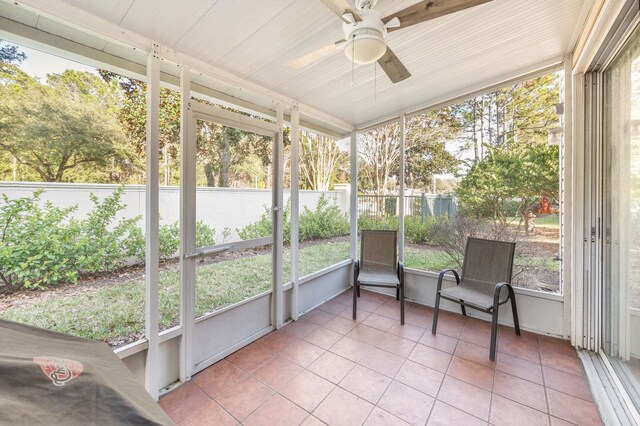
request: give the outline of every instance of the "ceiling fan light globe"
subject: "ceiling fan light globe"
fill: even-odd
[[[384,39],[381,35],[378,36],[374,34],[366,34],[349,39],[345,47],[345,54],[349,59],[358,64],[369,64],[375,62],[383,56],[387,50],[387,46]]]

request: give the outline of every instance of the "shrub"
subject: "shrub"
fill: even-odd
[[[327,197],[323,194],[320,198],[314,211],[305,207],[299,218],[299,229],[300,241],[307,241],[317,239],[329,238],[339,236],[348,235],[350,230],[349,221],[337,205],[330,205]]]
[[[305,207],[299,217],[299,231],[300,241],[308,241],[317,239],[348,235],[350,227],[348,219],[338,206],[330,203],[325,194],[322,194],[314,210]],[[265,206],[265,210],[259,220],[236,231],[242,239],[251,239],[269,236],[272,234],[272,217],[271,210]],[[288,201],[283,212],[283,223],[284,239],[285,243],[290,243],[290,202]]]
[[[2,196],[3,202],[0,208],[0,278],[6,290],[12,291],[22,286],[31,289],[36,289],[62,281],[75,282],[78,277],[78,272],[72,256],[68,255],[74,251],[79,231],[78,225],[69,226],[69,216],[78,206],[63,209],[54,207],[49,201],[40,206],[40,198],[43,191],[39,190],[28,197],[11,200],[4,193]]]
[[[203,247],[212,246],[216,244],[215,239],[215,229],[211,227],[205,223],[201,221],[197,221],[195,233],[196,233],[196,247]]]
[[[124,187],[119,187],[109,196],[100,201],[92,192],[89,197],[94,206],[86,219],[79,221],[72,220],[69,226],[79,228],[79,235],[74,247],[69,247],[69,255],[74,258],[75,265],[79,272],[86,273],[108,271],[112,271],[123,265],[128,258],[132,258],[137,261],[144,256],[145,239],[143,234],[137,224],[140,220],[140,216],[128,219],[122,219],[114,224],[116,215],[126,207],[121,201]]]
[[[159,228],[159,253],[160,259],[166,260],[175,256],[179,249],[180,241],[180,234],[179,223],[177,222],[170,225],[161,225]]]
[[[423,224],[420,216],[405,216],[405,240],[410,243],[417,244],[423,244],[430,243],[430,236],[431,228],[438,219],[433,217],[427,217]],[[358,227],[359,231],[364,229],[373,230],[397,230],[399,227],[399,218],[395,215],[387,215],[380,217],[369,215],[363,215],[358,218]]]
[[[379,217],[372,215],[361,215],[358,219],[358,230],[397,230],[399,226],[398,216],[393,215],[386,215]]]
[[[248,225],[241,229],[235,229],[241,239],[246,240],[267,237],[272,235],[272,211],[268,206],[264,206],[264,211],[259,220],[254,223]],[[290,201],[288,201],[283,211],[283,218],[284,240],[286,244],[290,241]]]
[[[176,222],[170,225],[161,225],[159,228],[159,251],[160,259],[165,260],[175,257],[180,247],[180,231],[179,222]],[[200,221],[196,221],[196,247],[203,247],[215,245],[215,229]]]
[[[538,248],[535,243],[529,241],[521,228],[491,220],[460,216],[454,218],[438,220],[431,228],[430,237],[434,245],[438,246],[458,267],[462,267],[467,237],[474,237],[495,240],[516,242],[514,265],[511,283],[520,284],[525,275],[534,275],[549,268],[540,256]]]
[[[426,217],[423,224],[421,217],[415,216],[406,216],[404,225],[405,227],[405,240],[414,244],[426,244],[430,242],[430,238],[429,234],[434,223],[438,221],[438,219],[431,217]]]

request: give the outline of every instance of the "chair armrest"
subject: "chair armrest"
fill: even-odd
[[[398,262],[397,270],[397,274],[398,278],[402,284],[404,277],[404,267],[403,262]]]
[[[512,287],[510,283],[503,282],[499,282],[501,283],[496,284],[494,291],[494,306],[496,306],[507,301],[508,297],[504,301],[500,301],[500,294],[503,287],[507,287],[509,290],[509,294],[513,293]]]
[[[458,274],[455,270],[451,269],[443,269],[439,274],[438,278],[437,291],[441,291],[442,282],[444,277],[447,272],[452,272],[456,280],[456,284],[459,285],[460,283],[460,279]]]

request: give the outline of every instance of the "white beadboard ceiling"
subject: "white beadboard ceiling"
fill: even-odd
[[[286,66],[291,60],[326,46],[343,37],[340,20],[318,0],[61,0],[67,4],[96,16],[127,31],[156,41],[180,53],[202,61],[340,119],[357,127],[435,103],[482,87],[559,61],[573,49],[591,0],[499,0],[388,34],[388,43],[412,74],[411,78],[393,85],[380,68],[373,65],[357,66],[354,71],[350,62],[340,50],[321,60],[298,70]],[[40,30],[116,55],[120,49],[91,35],[81,36],[77,30],[83,22],[71,22],[76,29],[53,24],[50,19],[40,17],[36,23]],[[380,0],[376,8],[386,15],[411,5],[417,0]],[[0,15],[32,25],[22,13],[14,11],[5,3]]]

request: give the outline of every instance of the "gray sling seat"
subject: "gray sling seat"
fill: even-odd
[[[360,295],[360,286],[396,288],[396,299],[400,301],[400,308],[401,324],[404,324],[404,271],[402,263],[397,261],[397,232],[385,230],[361,230],[361,258],[355,262],[354,269],[353,314],[354,321],[357,314],[357,299]]]
[[[511,304],[516,335],[520,335],[515,296],[511,283],[515,243],[473,238],[469,237],[467,241],[461,277],[456,271],[448,269],[440,272],[438,280],[435,307],[432,328],[432,334],[436,333],[439,310],[440,297],[460,304],[462,313],[466,317],[466,307],[468,307],[488,313],[492,315],[490,359],[495,360],[498,314],[499,306],[510,300]],[[457,285],[450,288],[442,289],[443,276],[451,271],[455,277]]]

